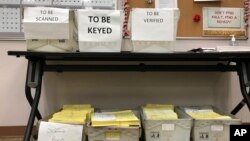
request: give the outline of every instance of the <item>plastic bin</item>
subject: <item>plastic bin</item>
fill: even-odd
[[[146,141],[190,141],[190,136],[192,123],[192,119],[179,109],[175,109],[175,111],[177,114],[179,119],[159,120],[147,120],[143,117],[143,113],[142,116],[142,123]]]
[[[177,108],[183,110],[186,108],[190,108],[205,109],[210,108],[214,110],[214,112],[227,116],[229,116],[233,119],[194,119],[193,122],[192,134],[191,139],[192,137],[193,141],[229,141],[230,139],[230,125],[237,124],[241,124],[241,121],[233,116],[224,112],[223,112],[212,106],[182,106]],[[189,116],[188,113],[187,116]]]

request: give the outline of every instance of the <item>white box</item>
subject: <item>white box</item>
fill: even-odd
[[[69,11],[68,9],[53,8],[43,7],[28,7],[30,8],[26,8],[25,7],[23,24],[24,28],[24,32],[27,45],[27,50],[38,51],[59,52],[72,51],[76,48],[77,44],[74,38],[74,32],[75,28],[74,19],[73,20],[74,13]]]
[[[192,133],[192,137],[193,141],[229,141],[230,139],[230,125],[241,124],[241,123],[240,119],[235,118],[233,115],[227,114],[223,112],[212,106],[195,106],[196,107],[199,109],[212,109],[217,113],[228,116],[229,116],[233,119],[209,119],[211,120],[205,119],[200,119],[198,120],[194,119],[193,124]],[[190,106],[192,107],[186,106],[182,106],[178,108],[182,110],[183,110],[186,108],[194,108],[194,106]]]
[[[119,52],[121,51],[122,39],[122,22],[121,11],[119,10],[97,10],[87,9],[85,10],[77,10],[76,16],[77,18],[78,26],[78,34],[79,48],[80,52]]]
[[[143,129],[144,131],[146,140],[145,141],[185,141],[190,141],[190,136],[192,124],[192,119],[179,109],[175,109],[176,114],[177,112],[178,118],[179,119],[160,120],[148,120],[143,117],[143,113],[142,116]]]
[[[175,49],[172,48],[173,44],[176,39],[177,26],[180,14],[178,8],[172,8],[154,9],[140,8],[136,8],[132,10],[132,17],[131,22],[132,22],[131,26],[132,30],[131,38],[133,47],[133,52],[156,52],[158,53],[171,52]]]

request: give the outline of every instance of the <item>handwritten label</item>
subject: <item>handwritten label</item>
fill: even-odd
[[[67,124],[57,123],[45,122],[41,122],[40,124],[38,136],[38,141],[81,141],[82,139],[83,125],[75,125]]]
[[[211,131],[223,131],[224,130],[224,126],[222,125],[211,125]]]
[[[242,24],[243,20],[243,15],[242,8],[211,8],[205,7],[203,11],[204,12],[206,13],[204,18],[207,18],[207,22],[208,28],[240,28]]]
[[[171,41],[175,40],[175,26],[176,22],[175,17],[175,12],[179,12],[174,10],[166,9],[139,9],[136,8],[132,10],[132,40],[147,41]]]
[[[119,134],[122,134],[118,131],[108,131],[105,133],[106,139],[107,140],[120,140],[120,136],[122,136]]]

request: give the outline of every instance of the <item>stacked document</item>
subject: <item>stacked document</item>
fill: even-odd
[[[140,126],[140,121],[137,116],[136,116],[132,110],[123,110],[125,111],[107,112],[101,112],[97,113],[97,112],[91,114],[91,126],[94,127],[101,127],[110,126],[125,127],[136,126]]]
[[[94,109],[90,107],[92,106],[88,104],[83,104],[85,105],[64,105],[62,110],[61,111],[54,114],[53,115],[51,119],[49,119],[49,122],[69,123],[70,124],[84,124],[87,118]]]
[[[200,120],[198,119],[231,119],[231,117],[219,114],[220,113],[216,113],[213,109],[192,109],[188,108],[184,110],[186,111],[185,112],[193,118],[196,119]]]
[[[163,120],[174,119],[178,119],[178,117],[176,113],[174,111],[174,106],[172,105],[155,104],[154,104],[148,104],[142,107],[143,114],[146,120]]]

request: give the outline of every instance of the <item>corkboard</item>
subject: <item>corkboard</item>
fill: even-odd
[[[203,24],[202,21],[202,8],[205,7],[226,7],[243,8],[244,6],[244,0],[226,0],[211,2],[194,2],[194,0],[178,0],[178,6],[180,10],[180,18],[178,24],[177,37],[202,37],[203,32],[202,29]],[[152,4],[149,4],[145,1],[147,0],[128,0],[130,8],[154,8],[155,6],[154,0]],[[195,14],[199,14],[201,16],[201,20],[199,22],[195,22],[193,21],[193,17]]]

